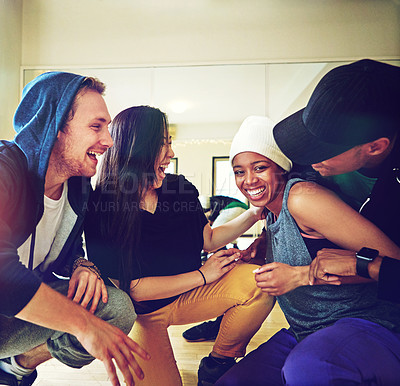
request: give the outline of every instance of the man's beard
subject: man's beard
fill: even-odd
[[[65,177],[69,178],[73,176],[79,176],[83,175],[83,170],[81,162],[67,157],[68,152],[67,149],[67,145],[64,144],[64,146],[57,141],[54,146],[52,155],[55,162],[55,168],[58,174]]]

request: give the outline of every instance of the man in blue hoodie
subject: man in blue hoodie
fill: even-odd
[[[90,179],[96,172],[97,158],[113,144],[107,128],[111,119],[102,96],[105,86],[95,79],[68,73],[50,72],[37,77],[24,88],[23,96],[14,118],[14,126],[17,133],[13,141],[0,141],[0,294],[0,385],[32,385],[37,375],[36,366],[53,357],[70,367],[79,368],[98,358],[103,361],[113,385],[119,385],[113,359],[121,370],[127,384],[134,384],[129,365],[141,379],[143,374],[132,354],[133,351],[145,359],[150,358],[138,345],[125,335],[129,332],[135,319],[134,309],[128,295],[115,288],[105,287],[96,267],[84,258],[81,239],[83,220],[91,187]]]

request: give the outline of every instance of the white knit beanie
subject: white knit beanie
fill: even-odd
[[[261,116],[248,116],[243,122],[233,139],[230,150],[230,160],[231,164],[236,155],[243,152],[254,152],[262,155],[270,159],[286,171],[290,171],[292,167],[292,162],[284,155],[275,142],[273,135],[273,131],[274,123],[269,118]]]

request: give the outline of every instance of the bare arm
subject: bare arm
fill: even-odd
[[[204,280],[201,273],[197,270],[177,275],[167,276],[159,276],[145,277],[131,282],[131,287],[130,294],[133,300],[140,301],[160,299],[178,295],[198,287],[204,285]],[[200,269],[204,276],[207,284],[213,282],[221,277],[235,266],[235,260],[240,257],[240,252],[234,248],[229,250],[222,250],[217,252],[210,257]]]
[[[379,250],[381,255],[400,257],[400,249],[378,228],[359,213],[346,204],[331,191],[313,183],[304,182],[296,184],[291,191],[288,202],[288,207],[291,214],[301,229],[305,230],[309,235],[315,233],[323,236],[344,249],[357,251],[363,247],[373,248]],[[313,193],[302,193],[304,190],[304,184],[314,184]]]
[[[134,352],[144,359],[149,359],[148,354],[138,345],[117,328],[100,319],[84,309],[83,307],[73,302],[44,284],[41,284],[38,290],[30,301],[16,316],[17,318],[55,330],[64,331],[77,337],[85,349],[92,355],[103,362],[113,385],[120,385],[112,359],[114,359],[124,376],[126,383],[130,385],[134,384],[133,378],[128,367],[132,367],[139,379],[143,379],[143,374],[141,369],[132,354]]]
[[[160,299],[176,296],[200,286],[204,284],[204,281],[201,275],[198,271],[193,271],[182,274],[169,276],[155,276],[132,280],[130,287],[130,297],[137,302]]]
[[[259,220],[262,219],[263,208],[252,207],[234,219],[224,224],[213,229],[212,229],[208,223],[204,228],[203,233],[204,242],[203,249],[207,251],[214,251],[224,246],[234,240],[245,232]]]
[[[374,225],[342,201],[332,192],[316,184],[305,182],[297,184],[291,189],[288,202],[289,211],[301,229],[312,235],[325,237],[344,249],[352,251],[352,256],[363,246],[379,250],[381,255],[400,256],[400,249],[381,231]],[[255,278],[258,286],[264,291],[272,295],[280,295],[300,286],[311,284],[333,284],[338,285],[343,284],[371,282],[371,280],[355,276],[349,276],[343,279],[336,276],[331,276],[328,282],[322,276],[317,276],[317,280],[310,280],[310,266],[298,267],[280,263],[272,263],[260,267],[256,272]]]
[[[363,247],[367,247],[379,250],[381,256],[385,255],[400,259],[400,248],[394,243],[379,229],[373,224],[338,198],[333,192],[314,184],[314,194],[303,194],[301,188],[304,192],[304,186],[301,185],[310,183],[298,183],[293,188],[288,203],[289,210],[301,229],[305,230],[309,233],[315,233],[323,236],[344,249],[351,252],[354,258],[355,252]],[[354,276],[339,280],[343,283],[360,282],[367,281],[362,278]]]

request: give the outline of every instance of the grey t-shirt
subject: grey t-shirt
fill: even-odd
[[[398,332],[400,328],[400,306],[377,299],[377,283],[366,284],[351,284],[338,286],[328,285],[303,286],[277,297],[278,301],[295,336],[299,340],[320,329],[331,325],[340,319],[346,317],[366,319]],[[287,203],[290,189],[295,184],[304,180],[298,179],[291,179],[287,184],[284,194],[282,209],[276,222],[273,214],[269,213],[267,220],[267,231],[272,247],[274,261],[296,266],[310,265],[312,259],[298,227],[288,210]]]

